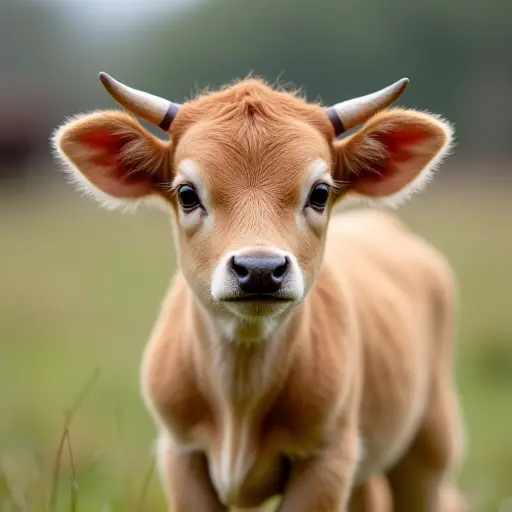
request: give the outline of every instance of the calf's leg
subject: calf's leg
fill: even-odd
[[[353,480],[357,466],[358,448],[357,428],[351,428],[344,432],[339,445],[325,449],[321,453],[314,457],[302,460],[295,461],[292,466],[290,477],[284,491],[278,512],[346,512],[352,487]]]
[[[375,475],[362,484],[354,488],[351,497],[348,509],[349,512],[393,512],[391,489],[387,478],[383,475]]]
[[[197,452],[181,452],[172,447],[170,443],[161,440],[158,449],[159,470],[170,512],[189,512],[193,511],[216,512],[228,512],[227,508],[221,504],[209,476],[206,457],[202,454]]]
[[[388,475],[392,487],[395,512],[461,512],[465,511],[462,499],[453,500],[456,495],[452,473],[461,458],[463,449],[462,443],[463,433],[458,400],[452,380],[447,371],[439,374],[433,385],[433,389],[424,420],[414,440],[409,449]]]

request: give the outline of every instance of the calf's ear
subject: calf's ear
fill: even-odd
[[[453,145],[453,128],[448,122],[435,115],[412,110],[393,109],[374,114],[359,131],[344,139],[335,143],[337,158],[336,178],[346,184],[350,193],[371,200],[383,200],[390,205],[396,205],[420,189],[433,175],[436,168],[450,151]]]
[[[64,167],[74,182],[87,192],[110,208],[129,206],[141,200],[157,194],[157,186],[169,172],[169,143],[158,139],[146,130],[131,116],[123,112],[115,111],[103,111],[79,116],[62,125],[55,133],[52,140],[56,157],[64,163]]]

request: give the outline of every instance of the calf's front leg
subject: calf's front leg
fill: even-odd
[[[210,479],[205,455],[198,452],[182,452],[171,445],[168,440],[159,441],[158,453],[159,470],[170,512],[192,512],[196,511],[213,512],[228,512],[227,508],[221,503]]]
[[[344,437],[346,441],[337,446],[325,449],[317,457],[296,461],[293,465],[289,481],[285,489],[278,512],[346,512],[348,505],[354,477],[357,465],[358,447],[357,435],[351,434]]]
[[[348,508],[349,512],[393,512],[393,507],[391,489],[387,478],[383,475],[374,475],[364,482],[360,484],[352,490],[350,502]]]

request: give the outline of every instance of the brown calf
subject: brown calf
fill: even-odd
[[[462,510],[452,478],[463,452],[461,420],[453,379],[451,354],[453,283],[450,268],[439,254],[388,214],[369,210],[333,215],[333,208],[353,196],[396,203],[424,184],[451,146],[452,127],[437,116],[404,109],[382,110],[396,100],[407,84],[405,79],[379,92],[324,109],[293,94],[275,90],[257,80],[247,80],[181,105],[126,87],[102,73],[102,82],[119,103],[170,133],[166,143],[150,134],[130,115],[112,110],[80,116],[66,123],[55,135],[55,147],[73,175],[111,207],[154,198],[170,210],[180,267],[166,298],[141,366],[144,397],[159,429],[158,458],[162,480],[172,512],[221,511],[259,507],[270,496],[280,495],[279,512],[399,511],[404,512],[453,512]],[[339,141],[334,136],[363,122],[362,129]]]

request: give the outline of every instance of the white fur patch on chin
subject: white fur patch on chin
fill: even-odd
[[[228,341],[233,342],[245,343],[249,344],[269,339],[276,330],[279,324],[279,320],[274,317],[264,317],[251,320],[243,319],[236,317],[234,318],[221,318],[216,321],[216,326],[222,338]]]
[[[237,251],[230,251],[223,256],[217,265],[212,275],[210,292],[213,300],[222,305],[222,314],[214,314],[212,318],[212,327],[219,334],[222,339],[244,343],[250,343],[270,339],[278,327],[284,315],[293,308],[293,304],[303,298],[305,291],[305,286],[303,276],[296,258],[290,253],[274,248],[267,248],[273,253],[286,255],[292,264],[289,275],[283,284],[282,292],[290,298],[290,302],[269,305],[267,310],[261,311],[254,311],[242,304],[225,300],[240,293],[238,282],[229,269],[229,262],[234,255],[243,253],[247,251],[251,252],[251,247],[246,247]]]

